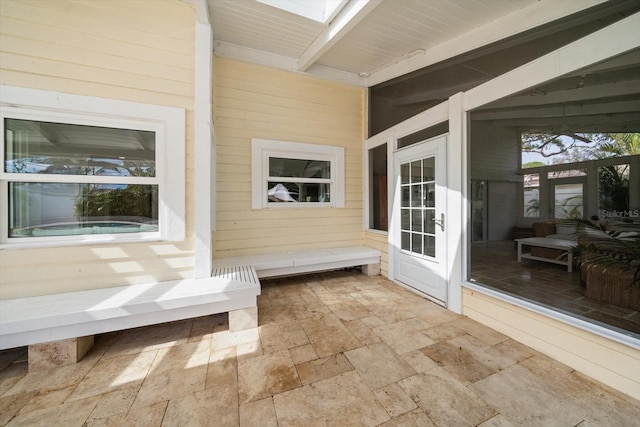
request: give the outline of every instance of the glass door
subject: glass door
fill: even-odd
[[[398,150],[395,155],[395,171],[396,195],[393,210],[397,219],[393,234],[395,250],[394,259],[395,279],[422,292],[442,304],[446,303],[447,288],[446,271],[446,240],[445,236],[446,222],[446,135]]]

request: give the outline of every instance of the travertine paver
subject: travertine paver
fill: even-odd
[[[571,369],[468,318],[454,314],[378,276],[371,277],[349,272],[337,272],[264,281],[259,303],[259,328],[229,333],[227,315],[210,316],[97,336],[95,346],[79,364],[28,373],[24,348],[0,352],[0,426],[105,426],[109,425],[282,427],[287,426],[401,426],[430,427],[469,426],[492,427],[533,426],[628,426],[639,417],[640,402],[597,383]]]

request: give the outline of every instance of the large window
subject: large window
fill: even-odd
[[[184,191],[178,182],[169,183],[169,176],[179,179],[184,176],[184,112],[177,109],[60,94],[49,98],[50,92],[2,87],[0,118],[2,140],[0,180],[1,242],[2,246],[82,241],[159,239],[176,240],[184,238]],[[76,102],[90,100],[82,111],[72,111]],[[119,115],[128,110],[136,112],[125,118]],[[171,149],[166,142],[170,135],[174,138]],[[169,155],[173,162],[166,161]]]
[[[252,208],[257,209],[272,207],[344,207],[344,149],[340,147],[289,142],[258,139],[252,139]]]

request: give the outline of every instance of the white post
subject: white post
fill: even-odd
[[[468,237],[467,233],[469,217],[468,212],[468,188],[466,184],[468,179],[467,148],[467,114],[464,108],[464,93],[458,93],[449,98],[449,134],[447,152],[447,211],[449,218],[446,234],[447,242],[448,293],[447,308],[457,313],[462,313],[462,282],[466,280],[468,267]]]
[[[208,11],[206,0],[196,0],[196,7],[197,17],[195,39],[194,128],[194,232],[195,236],[194,261],[194,278],[198,279],[211,277],[213,248],[212,236],[215,220],[214,186],[215,182],[215,151],[213,135],[212,114],[212,74],[213,44],[212,30],[209,22]]]

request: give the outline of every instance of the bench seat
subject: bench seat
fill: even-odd
[[[260,293],[260,284],[254,270],[249,266],[241,266],[234,269],[214,272],[221,276],[202,279],[192,279],[115,287],[6,300],[0,301],[0,349],[4,349],[68,339],[142,326],[225,312],[256,310],[256,327],[257,323],[257,297]]]
[[[350,267],[363,266],[363,273],[371,275],[379,275],[381,252],[365,246],[352,246],[347,247],[312,249],[292,251],[215,259],[213,266],[219,268],[237,265],[252,265],[259,278],[265,278],[332,270]]]

